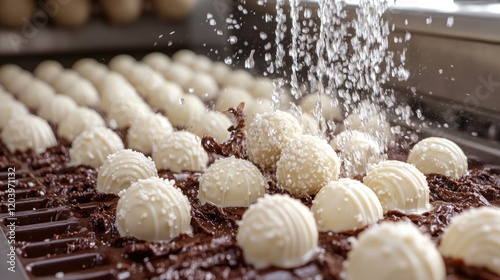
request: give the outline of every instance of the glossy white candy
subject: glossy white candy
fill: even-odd
[[[80,165],[85,165],[97,168],[103,164],[108,156],[124,148],[123,142],[117,134],[111,130],[105,127],[92,127],[84,131],[76,137],[69,152],[70,156],[70,163],[75,166]]]
[[[160,114],[149,113],[138,117],[134,120],[132,122],[127,134],[127,144],[129,148],[139,151],[145,154],[151,154],[152,152],[154,143],[159,139],[163,138],[174,131],[173,127],[167,118]]]
[[[31,149],[38,154],[45,152],[47,148],[57,145],[57,141],[51,128],[47,121],[39,117],[29,114],[23,114],[11,117],[6,124],[1,133],[1,139],[11,153],[17,151],[24,152]]]
[[[153,147],[153,152],[152,156],[158,169],[163,169],[175,172],[180,172],[184,170],[195,171],[203,171],[207,167],[208,159],[208,155],[202,147],[200,138],[190,132],[184,131],[176,131],[165,136],[157,141]]]

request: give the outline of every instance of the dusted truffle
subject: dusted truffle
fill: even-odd
[[[70,163],[75,166],[81,165],[85,165],[98,168],[103,164],[108,156],[124,148],[123,142],[117,134],[111,130],[105,127],[92,127],[84,131],[76,137],[69,152],[70,156]]]
[[[176,131],[158,140],[153,147],[153,152],[152,156],[156,164],[158,169],[163,169],[175,172],[180,172],[184,170],[197,171],[204,171],[208,162],[208,155],[202,147],[200,138],[190,132],[184,131]]]
[[[17,115],[10,118],[1,132],[1,139],[11,153],[17,151],[24,152],[31,150],[38,154],[45,152],[47,148],[55,146],[57,141],[51,128],[47,121],[39,117],[29,114],[25,114],[21,115]]]

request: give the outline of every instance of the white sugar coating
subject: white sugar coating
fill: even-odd
[[[150,108],[143,100],[139,99],[116,99],[112,104],[110,109],[106,111],[107,114],[106,119],[108,124],[110,128],[114,129],[119,128],[126,128],[131,126],[134,120],[138,118],[147,114],[151,114],[152,112]]]
[[[313,116],[308,113],[301,113],[299,121],[303,129],[304,134],[306,134],[316,136],[321,136],[322,134],[318,122]]]
[[[175,131],[158,140],[153,147],[153,151],[152,156],[158,169],[169,170],[175,172],[180,172],[184,170],[195,171],[203,171],[207,167],[208,159],[208,155],[201,145],[201,140],[198,136],[186,131]]]
[[[198,55],[192,51],[187,49],[181,49],[172,55],[172,60],[176,61],[175,62],[183,64],[183,65],[191,67],[194,63],[198,57]]]
[[[469,210],[468,210],[454,217],[442,236],[439,249],[444,256],[464,261],[465,264],[478,267],[484,267],[497,274],[500,275],[500,209],[491,207],[483,207]]]
[[[124,144],[118,135],[111,130],[105,127],[92,127],[85,130],[75,138],[69,151],[70,159],[70,164],[74,166],[83,165],[89,166],[95,168],[99,168],[105,161],[108,156],[120,150],[124,149]]]
[[[57,94],[48,99],[47,102],[44,102],[37,112],[39,116],[54,124],[58,124],[68,117],[71,113],[77,109],[77,105],[74,100],[67,96],[61,94]]]
[[[0,67],[0,84],[4,84],[5,85],[17,77],[18,74],[23,72],[24,70],[20,67],[18,65],[12,64],[5,64]]]
[[[153,69],[157,71],[162,72],[168,69],[168,67],[172,64],[172,60],[166,55],[160,52],[153,52],[146,55],[142,58],[142,62],[148,65]]]
[[[231,120],[225,115],[219,112],[215,111],[208,111],[199,118],[193,122],[189,130],[190,131],[201,138],[205,135],[209,135],[213,137],[218,143],[222,143],[226,141],[230,138],[231,133],[227,130],[232,124]]]
[[[153,177],[158,177],[158,175],[154,161],[150,158],[139,152],[128,149],[124,149],[118,151],[115,153],[108,156],[105,161],[99,169],[96,187],[97,190],[102,193],[111,193],[118,194],[122,191],[128,189],[132,183],[136,182],[140,179],[145,179]]]
[[[342,168],[345,173],[349,176],[356,175],[361,175],[366,173],[370,170],[372,166],[383,160],[382,149],[380,146],[369,134],[354,130],[347,130],[338,134],[331,142],[332,147],[338,152],[344,164]]]
[[[317,224],[320,231],[327,231],[340,232],[359,229],[375,223],[383,218],[383,210],[379,200],[372,190],[357,180],[346,178],[330,182],[326,186],[322,187],[314,199],[313,204],[311,209],[314,213]]]
[[[429,187],[427,183],[426,178],[419,170],[412,165],[404,162],[389,160],[380,163],[374,166],[370,172],[363,178],[363,183],[372,189],[380,200],[385,214],[390,210],[397,210],[406,214],[419,214],[431,210],[431,206],[429,202]]]
[[[4,83],[5,89],[14,95],[17,96],[26,88],[31,84],[34,78],[32,74],[26,71],[22,70],[13,78],[14,79],[7,81],[9,82]]]
[[[129,55],[123,54],[114,57],[109,61],[108,66],[111,70],[117,72],[121,74],[124,74],[129,71],[135,66],[137,62],[134,58]]]
[[[191,66],[193,70],[200,72],[206,72],[208,73],[213,67],[213,62],[211,59],[204,55],[199,55],[195,58],[197,59],[189,66]]]
[[[256,78],[254,83],[250,89],[250,92],[254,98],[264,98],[271,99],[274,91],[274,87],[273,83],[271,79],[266,77],[259,77],[257,78]]]
[[[252,88],[255,83],[255,79],[251,73],[245,70],[241,69],[237,69],[229,73],[229,75],[223,83],[224,87],[237,87],[248,91]]]
[[[58,62],[53,60],[46,60],[38,64],[34,71],[34,75],[38,78],[52,85],[63,71],[64,71],[64,67]]]
[[[12,117],[24,115],[29,114],[29,110],[28,109],[25,105],[21,103],[16,100],[7,98],[3,100],[0,97],[0,129],[3,129],[7,123]]]
[[[272,101],[269,99],[264,99],[260,98],[258,99],[254,99],[253,101],[246,104],[244,110],[246,115],[245,124],[245,128],[247,131],[250,125],[254,120],[257,115],[257,114],[261,114],[265,113],[270,112],[273,110],[272,105]]]
[[[206,101],[214,100],[218,96],[219,92],[219,88],[217,83],[213,77],[210,74],[202,72],[195,72],[191,79],[187,85],[186,91],[193,93],[203,100]]]
[[[6,124],[1,133],[1,139],[11,153],[17,151],[24,152],[30,150],[38,154],[45,152],[47,148],[55,146],[57,141],[49,124],[43,118],[29,114],[22,114],[20,115],[16,113],[16,116],[11,117]]]
[[[159,109],[166,111],[172,106],[179,103],[184,93],[183,89],[177,84],[169,81],[163,81],[161,85],[150,91],[149,91],[148,95],[147,100],[149,104],[152,108]]]
[[[262,168],[267,168],[274,167],[276,163],[279,159],[282,151],[286,144],[303,132],[299,122],[291,114],[281,111],[274,111],[272,112],[257,115],[255,119],[250,125],[246,140],[247,153],[250,161],[256,164]]]
[[[422,173],[427,174],[435,173],[440,174],[458,179],[464,175],[465,175],[468,169],[467,157],[459,146],[453,142],[447,139],[438,137],[429,137],[418,142],[410,151],[407,162],[416,166]]]
[[[362,115],[358,114],[350,114],[344,121],[344,125],[346,130],[355,130],[367,133],[377,140],[381,146],[385,147],[393,140],[394,136],[390,125],[381,114],[366,114]]]
[[[321,102],[321,110],[324,120],[339,120],[343,119],[343,113],[342,108],[338,105],[334,105],[331,97],[327,95],[323,94],[308,94],[303,97],[300,101],[300,106],[303,112],[306,112],[314,116],[314,112],[316,107],[319,99]]]
[[[223,89],[222,90],[217,98],[215,105],[215,109],[220,112],[225,112],[230,108],[239,106],[240,102],[245,102],[245,104],[253,103],[254,99],[246,90],[236,87],[230,86]]]
[[[55,94],[55,90],[42,80],[34,79],[31,83],[18,94],[18,99],[23,103],[29,108],[35,110],[39,108],[46,102],[51,99]]]
[[[194,74],[194,71],[186,65],[176,62],[175,62],[170,65],[170,68],[163,72],[162,73],[166,79],[172,82],[174,82],[180,85],[181,87],[186,88],[189,82]]]
[[[307,135],[299,135],[287,143],[283,149],[280,158],[276,164],[276,172],[277,182],[285,188],[291,193],[297,196],[305,196],[315,194],[321,188],[330,182],[338,179],[340,172],[340,168],[341,162],[334,150],[325,140],[315,136]]]
[[[209,72],[212,75],[219,85],[222,85],[228,77],[229,73],[232,71],[230,67],[223,62],[218,61],[213,63],[212,68]]]
[[[188,127],[190,126],[205,113],[206,109],[204,103],[196,95],[190,94],[183,94],[181,98],[174,103],[165,108],[167,117],[174,126],[179,127]]]
[[[286,195],[266,195],[262,198],[259,198],[256,203],[251,205],[243,215],[239,225],[238,232],[236,237],[237,245],[242,249],[245,262],[252,265],[257,269],[261,269],[273,266],[281,268],[292,268],[302,266],[311,260],[318,251],[318,230],[312,212],[304,205],[300,201],[293,199]]]
[[[219,159],[207,168],[199,179],[199,189],[198,198],[202,204],[209,203],[222,207],[247,207],[265,194],[268,187],[266,180],[257,167],[247,160],[235,158],[233,155],[231,157]]]
[[[133,183],[131,187],[121,196],[118,202],[116,210],[116,227],[121,236],[131,236],[151,242],[156,241],[168,242],[181,234],[191,234],[192,230],[190,225],[191,219],[191,206],[188,199],[179,189],[174,186],[175,181],[168,181],[164,179],[153,177],[154,178],[142,179]]]
[[[141,116],[137,117],[132,123],[128,130],[127,137],[127,144],[129,148],[139,151],[145,154],[151,154],[152,152],[153,146],[156,141],[163,138],[174,131],[171,124],[167,118],[160,114],[155,114],[151,113]]]
[[[387,222],[376,225],[360,233],[357,240],[353,245],[344,266],[346,274],[346,280],[362,280],[366,279],[381,280],[395,280],[399,279],[418,280],[439,280],[446,279],[446,271],[444,262],[436,247],[428,235],[423,235],[414,224],[402,222],[395,223]]]
[[[57,135],[71,142],[81,133],[85,130],[89,128],[96,127],[104,127],[105,123],[104,119],[94,110],[83,107],[79,107],[72,111],[62,120],[60,122],[57,129]]]
[[[126,76],[129,82],[136,88],[137,92],[141,94],[141,96],[147,98],[149,92],[160,86],[164,81],[164,79],[161,74],[158,73],[145,64],[139,64],[134,67],[128,72],[127,72]]]

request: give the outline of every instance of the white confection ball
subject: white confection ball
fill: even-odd
[[[123,143],[119,136],[116,133],[109,129],[101,126],[102,127],[92,127],[85,130],[75,138],[69,151],[70,158],[70,162],[73,166],[84,165],[95,168],[99,168],[105,161],[108,156],[124,149]]]
[[[14,97],[9,93],[3,90],[5,89],[1,88],[0,89],[0,104],[7,103],[9,102],[16,101]]]
[[[172,55],[172,58],[175,62],[191,67],[195,62],[198,57],[198,55],[194,52],[188,49],[181,49]]]
[[[1,101],[1,98],[0,101],[0,129],[3,129],[7,123],[12,117],[24,115],[29,114],[29,111],[27,107],[23,104],[13,99]]]
[[[282,111],[273,111],[275,112],[265,113],[257,116],[254,121],[249,126],[246,142],[247,153],[250,160],[262,168],[267,168],[274,167],[281,155],[282,150],[291,140],[295,138],[303,132],[299,122],[290,114]]]
[[[114,57],[109,61],[108,66],[111,70],[119,73],[123,75],[131,70],[135,66],[137,62],[132,56],[124,54],[122,54]]]
[[[161,85],[152,90],[148,94],[147,101],[152,108],[159,109],[166,111],[172,106],[179,103],[181,99],[184,95],[184,91],[182,89],[178,84],[171,82],[167,81],[163,81]]]
[[[314,116],[315,109],[319,99],[321,103],[320,107],[324,120],[339,120],[343,119],[343,112],[340,106],[333,104],[333,100],[330,96],[323,94],[308,94],[303,97],[300,101],[300,106],[303,112],[306,112]]]
[[[91,82],[80,77],[79,80],[75,81],[71,88],[65,90],[60,92],[72,98],[78,105],[83,106],[94,107],[98,107],[100,103],[100,99],[99,95],[97,91]]]
[[[72,67],[73,70],[86,79],[88,79],[92,84],[97,85],[102,78],[107,75],[109,71],[106,66],[100,63],[93,59],[89,58],[83,58],[74,63]]]
[[[153,177],[158,177],[158,175],[154,161],[149,157],[144,156],[142,153],[127,149],[126,149],[115,152],[116,153],[109,155],[99,170],[96,187],[99,192],[119,194],[121,191],[126,190],[130,187],[132,183],[136,182],[140,179],[147,179]]]
[[[17,96],[32,83],[34,79],[32,74],[26,71],[22,70],[21,70],[10,80],[8,82],[4,83],[5,88],[12,94]]]
[[[54,124],[58,124],[61,122],[74,111],[77,109],[77,105],[74,100],[67,96],[59,94],[56,94],[46,102],[42,104],[37,113],[41,117]]]
[[[232,124],[231,120],[225,115],[219,112],[213,111],[209,111],[200,116],[201,117],[194,121],[192,125],[188,130],[201,138],[205,135],[209,135],[213,137],[219,143],[223,143],[229,139],[231,135],[228,129]]]
[[[190,224],[191,220],[191,206],[186,196],[178,189],[174,185],[175,181],[168,181],[164,179],[153,177],[154,178],[142,179],[134,183],[120,198],[117,205],[116,214],[116,227],[121,236],[131,236],[151,242],[158,241],[168,242],[181,234],[190,234],[192,231]]]
[[[302,113],[299,118],[299,120],[305,134],[316,136],[322,136],[322,133],[319,126],[318,120],[316,120],[313,116],[308,113]]]
[[[247,160],[235,158],[233,155],[231,157],[219,159],[207,168],[199,179],[199,192],[198,197],[203,204],[207,202],[222,207],[247,207],[265,194],[268,187],[266,180],[257,167]]]
[[[158,169],[169,170],[173,172],[190,171],[203,171],[207,167],[208,159],[208,155],[201,145],[201,141],[199,137],[187,131],[177,131],[167,135],[161,139],[158,140],[153,147],[153,151],[152,156]]]
[[[458,179],[467,173],[468,168],[467,157],[458,145],[448,139],[436,137],[429,137],[418,142],[410,151],[407,162],[416,166],[422,173],[427,174],[435,173],[440,174]]]
[[[89,0],[65,0],[63,4],[58,5],[59,10],[51,16],[52,20],[58,25],[65,27],[74,28],[83,26],[87,22],[90,17],[92,12],[93,6],[92,2]]]
[[[273,108],[272,107],[272,101],[269,99],[254,99],[253,101],[246,104],[245,105],[245,109],[244,109],[246,116],[246,122],[245,120],[246,128],[247,130],[257,115],[257,114],[261,114],[265,113],[272,112]]]
[[[242,219],[239,223],[239,228],[236,238],[238,246],[242,249],[245,262],[252,265],[257,269],[262,269],[273,266],[281,268],[294,268],[305,264],[311,260],[318,251],[318,230],[312,212],[304,205],[299,201],[291,198],[285,195],[266,195],[262,198],[258,199],[256,203],[251,205],[243,215]]]
[[[0,0],[0,23],[9,27],[17,28],[29,24],[31,20],[36,9],[36,4],[34,0],[18,0],[14,1],[10,0]],[[4,39],[8,41],[7,37]]]
[[[193,64],[191,64],[192,69],[199,72],[204,72],[208,73],[213,67],[213,62],[211,59],[204,55],[198,55],[196,58],[196,59]]]
[[[254,101],[253,97],[245,90],[240,88],[230,86],[223,89],[217,98],[215,105],[215,109],[220,112],[224,112],[233,107],[238,107],[242,101],[246,106]]]
[[[331,144],[335,151],[339,151],[339,154],[342,159],[344,164],[342,168],[343,170],[348,176],[364,174],[370,170],[372,166],[383,160],[382,150],[379,144],[368,134],[354,130],[346,130],[337,135],[332,141]]]
[[[413,165],[398,161],[389,160],[380,163],[374,166],[370,172],[363,178],[363,183],[372,189],[378,197],[386,214],[390,210],[397,210],[406,214],[418,214],[429,211],[431,208],[429,201],[429,188],[425,176],[417,169]]]
[[[193,93],[202,99],[202,100],[207,101],[213,100],[217,98],[219,90],[217,83],[212,76],[206,73],[202,72],[195,72],[190,81],[189,81],[185,90]]]
[[[400,279],[417,280],[439,280],[446,279],[446,271],[444,262],[435,245],[427,235],[423,235],[415,225],[403,222],[395,223],[385,222],[374,226],[362,232],[353,246],[344,265],[346,273],[346,280],[362,280],[366,279],[381,280],[396,280]]]
[[[59,62],[52,60],[46,60],[42,62],[36,67],[34,71],[34,75],[38,78],[52,85],[54,85],[55,81],[64,70],[64,68]]]
[[[57,141],[49,124],[42,118],[29,114],[24,114],[18,115],[9,119],[2,131],[0,136],[3,142],[11,153],[17,151],[24,152],[31,150],[38,154],[45,152],[47,148],[55,146]]]
[[[167,70],[170,66],[172,64],[172,60],[166,55],[160,52],[154,52],[146,55],[142,58],[142,62],[146,64],[156,71],[163,72]]]
[[[198,1],[199,0],[171,0],[167,1],[159,0],[152,0],[153,7],[156,12],[162,19],[171,20],[181,20],[186,18],[191,12],[195,7]]]
[[[338,179],[340,172],[340,168],[341,162],[334,150],[324,139],[309,135],[299,135],[287,143],[283,149],[280,157],[276,164],[276,172],[277,182],[285,188],[291,193],[298,196],[313,195],[321,188],[330,182]]]
[[[49,100],[55,95],[55,91],[48,84],[43,81],[37,79],[34,80],[25,88],[18,94],[18,99],[25,104],[28,108],[36,110]]]
[[[250,92],[253,96],[255,98],[264,98],[271,99],[274,91],[274,86],[272,80],[269,78],[264,77],[260,77],[255,79],[255,83],[251,86]]]
[[[229,73],[229,75],[224,82],[224,86],[227,87],[231,86],[241,88],[250,91],[253,86],[254,86],[255,82],[255,78],[247,71],[242,69],[238,69]]]
[[[314,199],[313,204],[311,209],[314,213],[317,224],[320,231],[326,231],[341,232],[360,229],[375,223],[383,218],[383,210],[379,200],[372,190],[360,182],[356,180],[346,178],[330,182],[326,186],[322,187]]]
[[[171,123],[176,127],[188,127],[190,126],[205,113],[206,109],[204,103],[197,96],[190,94],[184,94],[176,103],[170,104],[168,108],[163,108],[166,110],[166,114]]]
[[[170,81],[179,84],[181,87],[186,88],[189,82],[194,74],[193,70],[187,66],[178,62],[175,62],[170,65],[169,69],[163,72],[164,77]]]
[[[94,110],[83,107],[78,107],[77,109],[72,111],[67,117],[60,121],[57,130],[57,135],[71,142],[81,133],[85,130],[89,128],[96,127],[105,127],[105,122],[101,116]]]
[[[156,141],[163,138],[174,131],[171,124],[167,118],[160,114],[154,114],[146,114],[135,119],[128,130],[127,137],[127,143],[129,148],[139,151],[145,154],[151,154],[152,152],[153,146]]]
[[[468,210],[452,218],[450,225],[446,228],[441,240],[439,249],[444,256],[456,259],[463,260],[465,264],[477,267],[484,267],[500,276],[500,209],[491,207],[482,207],[480,208]]]
[[[52,85],[57,92],[60,93],[64,93],[72,89],[76,83],[77,83],[81,80],[81,76],[78,75],[78,73],[72,70],[65,70],[61,72],[60,73],[54,81]]]
[[[84,73],[85,74],[91,72],[96,65],[99,65],[99,62],[92,58],[84,58],[77,60],[72,66],[72,70],[73,70],[82,76],[85,77]]]
[[[223,85],[225,81],[228,77],[231,71],[232,71],[230,67],[223,62],[217,61],[219,62],[214,62],[211,70],[208,72],[212,74],[212,75],[219,85]]]
[[[110,109],[106,111],[107,114],[106,119],[108,124],[110,128],[114,129],[118,129],[127,128],[131,126],[134,121],[142,116],[153,113],[150,108],[143,100],[139,99],[138,100],[132,99],[116,99],[112,104]]]
[[[390,124],[386,121],[386,117],[381,113],[370,113],[366,114],[352,114],[347,117],[344,121],[344,125],[346,130],[356,130],[370,134],[382,147],[385,147],[393,140],[394,136]]]
[[[113,24],[123,25],[132,23],[140,17],[142,10],[143,0],[100,0],[100,5],[103,11]]]
[[[25,72],[22,68],[17,65],[13,64],[5,64],[0,67],[0,84],[6,85],[16,78],[19,74]]]
[[[164,79],[161,74],[158,73],[145,64],[138,64],[128,72],[127,77],[128,81],[132,84],[141,95],[143,97],[147,98],[149,92],[160,86],[164,81]]]

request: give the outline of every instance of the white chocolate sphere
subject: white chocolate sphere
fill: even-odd
[[[28,108],[36,110],[42,106],[46,102],[54,97],[55,93],[52,87],[51,87],[46,83],[40,80],[34,80],[25,88],[18,94],[18,99],[25,104]]]
[[[65,118],[59,123],[57,130],[57,135],[71,142],[81,133],[85,130],[89,128],[96,127],[104,127],[105,123],[102,117],[98,113],[93,110],[83,107],[79,107],[73,111]]]
[[[273,82],[270,78],[262,77],[260,77],[255,79],[255,83],[251,86],[250,92],[254,98],[258,99],[259,98],[264,98],[271,99],[274,91],[274,87]]]
[[[231,157],[219,159],[207,168],[199,179],[199,190],[198,197],[202,203],[210,203],[222,207],[247,207],[265,194],[268,187],[265,179],[257,167],[247,160],[235,158],[233,155]]]
[[[347,130],[340,133],[332,140],[331,144],[335,151],[339,151],[339,155],[343,161],[342,169],[347,176],[366,174],[370,170],[372,166],[383,160],[382,150],[380,146],[369,134],[354,130]]]
[[[182,87],[185,88],[187,87],[189,82],[194,74],[194,71],[186,65],[183,64],[176,61],[170,65],[169,69],[163,72],[162,72],[165,78],[170,81],[178,84]]]
[[[74,100],[67,96],[59,94],[56,94],[46,102],[42,104],[37,113],[41,117],[54,124],[58,124],[70,115],[77,109],[77,105]]]
[[[56,145],[57,141],[49,124],[43,118],[28,114],[24,114],[22,115],[17,115],[9,119],[1,133],[1,139],[11,153],[17,151],[24,152],[31,150],[37,154],[45,152],[48,148]]]
[[[162,72],[167,71],[171,64],[172,64],[172,60],[166,55],[160,52],[153,52],[146,55],[142,58],[142,62],[146,64],[156,71]]]
[[[29,114],[28,108],[23,104],[14,99],[10,99],[10,101],[1,101],[0,104],[0,129],[3,129],[11,118],[17,116],[25,115]]]
[[[114,57],[109,61],[108,66],[111,70],[119,73],[123,75],[128,72],[135,66],[137,62],[132,56],[124,54],[122,54]]]
[[[167,20],[181,20],[186,18],[191,12],[195,7],[198,1],[199,0],[171,0],[167,1],[159,0],[152,0],[152,2],[154,9],[160,18]]]
[[[171,82],[167,81],[163,81],[163,83],[158,87],[152,90],[148,94],[147,101],[153,108],[157,109],[161,109],[167,111],[172,106],[176,106],[184,95],[182,88],[178,84]]]
[[[454,217],[442,236],[439,249],[443,255],[451,258],[463,260],[465,264],[478,267],[484,267],[500,275],[500,209],[489,207],[482,207],[480,208],[468,210]]]
[[[304,205],[299,201],[291,198],[285,195],[266,195],[248,208],[241,220],[236,238],[238,246],[242,247],[245,262],[252,265],[257,269],[261,269],[273,266],[284,268],[291,268],[300,266],[311,260],[318,250],[318,232],[312,212]]]
[[[153,151],[152,156],[158,169],[170,170],[174,172],[189,171],[203,171],[207,167],[208,159],[208,155],[202,146],[200,138],[190,132],[184,131],[177,131],[167,135],[163,138],[158,140],[153,147]]]
[[[255,82],[255,78],[248,71],[241,69],[237,69],[231,72],[230,72],[224,83],[225,88],[226,87],[236,87],[249,91],[254,86]]]
[[[257,114],[261,114],[271,112],[273,111],[272,105],[272,101],[269,99],[255,99],[251,102],[246,104],[244,109],[246,116],[245,124],[245,128],[248,130],[249,127],[253,121],[254,121]]]
[[[144,156],[142,153],[127,149],[125,149],[116,152],[116,153],[109,155],[99,170],[96,187],[99,192],[106,193],[111,193],[118,194],[122,191],[128,189],[132,183],[136,182],[140,179],[145,179],[153,177],[158,177],[158,175],[154,161],[149,157]]]
[[[391,210],[397,210],[406,214],[418,214],[429,211],[431,208],[429,201],[429,187],[427,183],[426,178],[420,171],[410,164],[398,161],[389,160],[380,163],[374,166],[370,172],[363,178],[363,183],[372,189],[378,197],[381,203],[385,213]]]
[[[137,92],[141,94],[142,97],[147,98],[149,94],[149,92],[162,85],[164,79],[161,74],[158,73],[145,64],[139,64],[134,67],[128,72],[126,77],[131,84],[136,88]]]
[[[235,107],[234,108],[239,106],[241,102],[244,102],[246,106],[254,101],[254,99],[246,90],[239,88],[230,86],[232,87],[227,87],[222,90],[219,95],[216,101],[215,105],[215,109],[220,112],[225,112],[230,108]]]
[[[190,94],[184,94],[176,103],[170,104],[168,108],[163,108],[166,110],[166,114],[171,123],[176,127],[187,127],[191,126],[194,122],[205,114],[206,109],[204,103],[197,96]]]
[[[119,128],[126,128],[130,127],[135,120],[147,114],[151,114],[152,112],[150,108],[143,100],[139,99],[116,99],[112,104],[110,109],[106,111],[107,115],[107,122],[110,128],[114,129]]]
[[[58,25],[65,27],[72,28],[80,27],[84,25],[88,20],[92,12],[93,5],[90,0],[65,0],[64,4],[58,5],[59,9],[57,13],[53,13],[51,17],[54,22]]]
[[[190,225],[191,219],[191,206],[186,196],[178,189],[174,185],[174,181],[169,181],[156,177],[140,180],[132,184],[132,185],[120,198],[117,205],[116,216],[116,226],[119,233],[124,236],[131,236],[151,242],[156,241],[160,241],[167,242],[183,233],[190,234],[192,230]]]
[[[18,28],[28,24],[32,19],[34,13],[36,9],[36,4],[34,0],[18,0],[14,1],[8,0],[0,0],[0,23],[10,27]],[[7,36],[4,40],[9,40]]]
[[[230,67],[223,62],[218,61],[213,63],[212,68],[209,72],[209,73],[213,74],[212,75],[219,85],[223,85],[228,77],[231,71],[232,71]]]
[[[427,174],[435,173],[440,174],[458,179],[466,174],[468,167],[467,158],[461,148],[453,142],[445,138],[433,137],[429,137],[418,142],[410,151],[407,162],[416,166],[422,173]]]
[[[25,72],[22,68],[17,65],[13,64],[5,64],[0,67],[0,84],[6,85],[16,78],[19,74]]]
[[[302,113],[299,120],[304,132],[304,134],[306,134],[319,137],[323,135],[320,129],[318,121],[311,115],[308,113]]]
[[[370,135],[378,142],[381,147],[385,147],[392,141],[394,137],[390,124],[386,121],[386,117],[380,113],[375,113],[373,114],[369,113],[367,114],[352,114],[347,117],[344,121],[344,125],[346,130],[355,130],[359,131],[364,132]]]
[[[76,83],[77,83],[81,80],[81,76],[75,71],[71,70],[63,70],[57,77],[54,81],[52,85],[57,92],[59,93],[63,93],[68,92],[74,88]]]
[[[380,202],[374,192],[369,188],[356,180],[346,178],[333,181],[322,187],[314,199],[312,208],[318,227],[320,231],[327,231],[340,232],[359,229],[375,223],[379,220],[383,218],[383,211]]]
[[[70,163],[75,166],[82,165],[98,168],[103,164],[108,156],[124,149],[123,142],[117,134],[111,130],[105,127],[93,127],[85,130],[74,139],[72,146],[69,152],[70,156]]]
[[[192,69],[198,72],[203,72],[208,73],[213,67],[213,61],[208,57],[204,55],[197,55],[197,57],[195,61],[191,65]]]
[[[152,152],[154,143],[158,140],[163,138],[174,131],[171,124],[167,118],[160,114],[151,114],[146,114],[135,119],[128,130],[127,137],[127,144],[129,148],[139,151],[145,154],[151,154]]]
[[[334,150],[324,139],[309,135],[299,135],[286,144],[276,165],[276,172],[277,182],[285,188],[291,193],[298,196],[303,196],[315,194],[321,188],[330,182],[338,179],[340,172],[340,168],[341,162]]]
[[[386,222],[374,226],[362,232],[348,254],[348,259],[344,265],[346,273],[346,280],[361,280],[365,279],[382,280],[396,280],[400,279],[417,280],[439,280],[446,279],[446,271],[444,262],[442,258],[434,244],[428,236],[421,233],[415,225],[403,222],[395,223]]]
[[[343,118],[343,114],[342,109],[338,105],[334,105],[331,97],[327,95],[323,94],[308,94],[303,97],[300,101],[300,106],[302,109],[302,111],[310,114],[314,116],[314,112],[316,107],[319,99],[321,102],[321,110],[324,120],[339,120]]]
[[[100,0],[100,5],[103,11],[109,19],[113,24],[122,25],[133,23],[135,21],[140,17],[142,10],[143,0]]]
[[[273,111],[275,112],[265,113],[257,116],[254,121],[250,125],[246,140],[247,153],[250,161],[256,164],[262,168],[267,168],[275,166],[281,155],[282,149],[294,138],[302,133],[302,129],[299,122],[290,114],[282,111]]]
[[[172,55],[172,58],[174,62],[180,63],[186,66],[191,67],[194,63],[198,57],[196,53],[188,49],[181,49]]]
[[[54,84],[56,80],[59,76],[64,70],[63,66],[58,62],[53,60],[46,60],[42,62],[36,67],[34,71],[34,75],[38,78],[52,85]]]
[[[217,83],[214,78],[210,75],[206,73],[202,72],[195,72],[191,79],[187,85],[186,91],[193,93],[201,99],[205,101],[214,100],[218,96],[219,90]]]
[[[228,129],[232,124],[231,120],[225,115],[219,112],[215,111],[208,111],[199,118],[195,120],[189,130],[196,135],[201,138],[205,135],[209,135],[213,137],[219,143],[223,143],[229,139],[231,134]]]
[[[15,74],[13,78],[5,83],[4,84],[5,88],[11,93],[16,96],[17,96],[33,82],[33,75],[26,71],[22,70]]]

